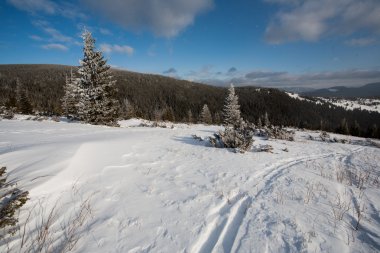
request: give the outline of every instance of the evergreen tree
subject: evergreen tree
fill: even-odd
[[[341,122],[341,124],[339,128],[339,131],[338,132],[342,134],[347,135],[350,133],[348,125],[346,118],[343,118]]]
[[[253,132],[249,129],[248,125],[241,117],[240,106],[238,102],[238,97],[235,93],[233,85],[231,84],[228,95],[226,99],[223,111],[225,130],[215,134],[216,139],[210,138],[211,144],[217,147],[233,148],[235,151],[244,152],[248,150],[252,147],[253,141]]]
[[[212,124],[212,117],[209,109],[207,105],[208,104],[204,104],[204,105],[201,112],[201,122],[207,124]]]
[[[217,111],[214,115],[214,123],[220,125],[221,123],[221,119],[219,111],[218,113]]]
[[[85,30],[82,35],[84,46],[83,50],[84,54],[84,58],[80,62],[81,65],[78,71],[79,76],[80,100],[78,108],[78,113],[81,119],[92,124],[98,124],[115,125],[120,111],[120,106],[118,100],[115,99],[116,92],[115,83],[112,79],[112,76],[110,72],[110,67],[100,51],[95,51],[95,41],[89,31]]]
[[[78,116],[78,111],[79,97],[80,91],[78,85],[78,80],[73,74],[72,69],[70,72],[70,77],[66,76],[66,81],[64,89],[65,90],[65,94],[63,98],[62,99],[62,108],[65,115],[69,118],[77,118]]]
[[[358,122],[355,120],[353,125],[351,127],[350,131],[351,135],[356,136],[360,136],[361,134],[360,126]]]
[[[269,116],[268,118],[268,114],[269,113],[265,112],[264,119],[264,126],[269,127],[270,125]]]
[[[231,85],[228,91],[228,96],[226,97],[225,104],[223,110],[224,125],[227,126],[232,126],[236,127],[240,124],[241,120],[240,111],[240,106],[238,102],[238,97],[235,93],[235,90],[233,85],[231,83]]]
[[[189,109],[188,112],[188,121],[189,123],[193,123],[194,122],[193,115],[191,109]]]
[[[123,101],[123,106],[124,116],[127,118],[132,118],[136,116],[135,114],[135,110],[133,105],[126,97]]]
[[[31,114],[33,111],[33,109],[26,92],[23,86],[19,80],[17,77],[16,83],[16,87],[17,105],[17,110],[23,114]]]
[[[261,117],[259,117],[257,123],[258,130],[259,129],[263,128],[262,127],[262,124]]]
[[[164,121],[176,122],[175,121],[174,111],[172,107],[167,107],[163,110],[162,119]]]

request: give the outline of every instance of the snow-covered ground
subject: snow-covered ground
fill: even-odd
[[[357,109],[371,111],[380,113],[380,99],[357,98],[351,100],[340,98],[328,98],[318,97],[314,98],[317,100],[311,100],[303,97],[296,93],[294,93],[286,92],[287,95],[295,99],[306,101],[313,102],[317,104],[328,103],[337,106],[345,108],[347,110],[352,110]]]
[[[20,180],[17,185],[30,191],[30,199],[22,209],[20,223],[24,223],[27,212],[38,204],[48,210],[55,205],[59,207],[50,234],[60,235],[62,227],[76,211],[81,200],[91,199],[91,217],[86,224],[74,251],[79,252],[337,252],[380,252],[380,205],[379,174],[380,149],[374,147],[309,140],[308,135],[318,136],[318,132],[297,132],[295,142],[255,139],[254,145],[267,144],[274,146],[273,153],[251,151],[244,154],[234,153],[228,150],[209,147],[205,143],[193,139],[190,135],[209,136],[221,127],[197,125],[176,125],[166,128],[138,127],[140,120],[123,121],[120,128],[114,128],[62,122],[11,120],[1,120],[0,125],[0,165],[7,166],[10,177]],[[357,209],[362,215],[357,230]],[[38,223],[39,215],[30,217],[31,222]],[[5,244],[0,251],[5,252]]]
[[[320,99],[327,102],[331,103],[337,106],[345,108],[347,110],[352,110],[357,109],[370,111],[379,112],[380,114],[380,100],[378,99],[372,99],[358,98],[354,100],[350,100],[337,98],[318,98]]]

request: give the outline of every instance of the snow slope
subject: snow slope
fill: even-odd
[[[205,142],[192,139],[190,135],[209,136],[220,128],[215,126],[191,125],[175,125],[171,128],[138,127],[140,120],[122,121],[122,129],[71,123],[41,122],[17,120],[2,120],[0,124],[0,165],[7,166],[11,177],[21,181],[17,184],[29,190],[31,199],[25,206],[20,219],[21,223],[25,220],[25,211],[39,201],[48,209],[58,202],[60,207],[54,226],[57,236],[63,222],[75,211],[79,200],[91,196],[92,219],[83,229],[83,233],[74,251],[79,252],[337,252],[380,252],[380,195],[378,178],[380,174],[380,149],[374,147],[307,140],[309,135],[318,136],[317,132],[297,132],[296,142],[277,140],[255,140],[255,145],[268,144],[274,147],[273,153],[251,151],[244,154],[237,154],[228,150],[208,147]],[[361,188],[356,176],[366,171],[371,172]],[[356,231],[356,207],[362,208],[364,215]],[[337,215],[346,203],[350,210],[343,212],[341,220]],[[343,174],[351,176],[340,181],[338,176]]]

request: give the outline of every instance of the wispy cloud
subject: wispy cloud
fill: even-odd
[[[112,32],[109,30],[105,28],[100,28],[98,29],[101,34],[106,35],[112,35]]]
[[[176,74],[177,72],[178,71],[174,68],[169,68],[168,70],[164,71],[163,70],[163,74]]]
[[[234,75],[238,73],[238,71],[236,67],[232,67],[227,71],[227,75]]]
[[[283,9],[281,8],[267,26],[265,36],[266,39],[269,43],[278,44],[286,42],[302,40],[305,41],[316,41],[325,36],[334,35],[349,35],[359,31],[362,32],[364,31],[370,34],[380,34],[380,1],[376,0],[333,0],[294,1],[280,0],[266,0],[266,2],[275,2],[285,6]]]
[[[153,32],[156,36],[170,37],[174,37],[181,31],[194,22],[195,17],[199,14],[208,10],[213,7],[213,0],[167,0],[163,1],[149,0],[126,0],[122,1],[118,0],[110,0],[106,1],[102,0],[80,0],[85,4],[92,9],[99,15],[103,16],[115,23],[129,29],[141,31],[147,30]]]
[[[100,50],[106,53],[113,53],[113,52],[122,54],[126,54],[130,56],[133,55],[134,51],[134,50],[131,46],[125,45],[119,45],[115,44],[113,45],[105,43],[100,45]]]
[[[348,40],[344,43],[347,45],[357,47],[362,47],[372,45],[376,43],[377,42],[376,39],[372,38],[356,38],[354,39]]]
[[[57,9],[57,8],[56,4],[48,0],[8,0],[8,2],[17,8],[31,13],[41,12],[52,15],[56,13]]]
[[[43,41],[43,38],[37,35],[30,35],[29,38],[36,41]]]
[[[32,21],[32,24],[42,30],[47,36],[46,38],[43,38],[39,36],[35,35],[28,36],[32,39],[41,41],[45,41],[50,43],[54,43],[65,44],[66,49],[70,45],[80,45],[82,44],[77,41],[73,38],[73,37],[65,35],[60,31],[51,26],[50,23],[44,20],[36,20]]]
[[[50,44],[42,45],[42,48],[48,50],[54,50],[67,51],[68,49],[69,48],[65,46],[65,45],[57,43],[52,43]]]
[[[7,0],[7,2],[15,7],[20,10],[25,11],[32,14],[36,14],[41,13],[49,15],[60,15],[69,18],[79,18],[83,19],[87,18],[85,14],[81,12],[77,6],[68,2],[61,2],[58,4],[57,2],[49,0]]]
[[[246,73],[241,73],[232,77],[227,75],[222,75],[218,76],[212,73],[208,76],[198,76],[189,80],[221,86],[226,86],[232,83],[238,86],[249,86],[280,87],[312,87],[317,88],[337,86],[355,86],[380,81],[380,69],[347,69],[349,70],[335,71],[317,72],[301,74],[295,74],[279,71],[265,71],[257,70]]]
[[[279,77],[287,74],[287,72],[279,72],[261,71],[254,71],[247,73],[244,77],[251,80],[260,79],[270,78]]]

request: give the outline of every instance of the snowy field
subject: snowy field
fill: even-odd
[[[295,99],[306,101],[313,102],[317,104],[322,104],[323,102],[332,104],[343,108],[346,110],[351,110],[351,111],[355,109],[364,110],[372,112],[376,112],[380,113],[380,99],[358,98],[353,99],[351,100],[340,98],[332,98],[314,97],[319,100],[315,101],[311,100],[303,97],[296,93],[294,93],[286,92],[287,95]]]
[[[331,103],[337,106],[345,108],[347,110],[352,110],[357,109],[371,111],[380,113],[380,101],[379,99],[375,99],[357,98],[354,100],[350,100],[338,98],[322,98],[320,97],[321,100]]]
[[[62,122],[14,120],[1,120],[0,125],[0,166],[7,166],[10,177],[19,180],[18,186],[30,191],[30,199],[21,212],[20,225],[25,221],[29,210],[42,207],[46,214],[52,207],[57,206],[50,233],[55,246],[62,237],[62,224],[67,224],[82,202],[90,199],[91,216],[80,229],[80,239],[73,251],[82,252],[286,252],[380,252],[380,191],[379,174],[380,149],[368,146],[325,142],[309,140],[308,135],[319,136],[318,132],[296,132],[296,141],[268,140],[255,139],[253,150],[244,154],[208,147],[205,142],[192,139],[191,134],[207,137],[220,127],[197,125],[175,125],[171,128],[137,127],[139,120],[122,121],[122,128],[114,128]],[[260,143],[273,145],[273,153],[253,151]],[[30,218],[31,224],[37,224],[42,211],[35,211]],[[6,244],[0,247],[0,252],[6,252]],[[33,226],[26,226],[27,231],[33,230]],[[347,139],[353,138],[338,136]]]

